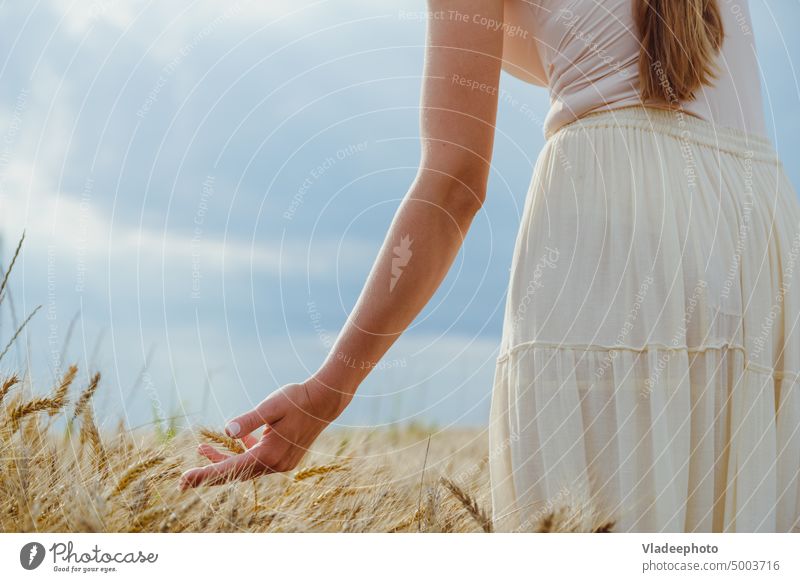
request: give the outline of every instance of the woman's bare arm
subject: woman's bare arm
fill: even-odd
[[[503,41],[503,0],[429,0],[429,16],[421,106],[422,153],[419,171],[398,210],[359,299],[324,363],[306,382],[284,386],[252,410],[231,421],[226,429],[231,436],[243,437],[266,424],[261,440],[246,436],[247,452],[228,457],[205,445],[200,449],[214,464],[186,472],[182,481],[184,487],[293,469],[319,433],[343,411],[364,378],[429,301],[450,269],[473,219],[483,204],[490,168],[496,116]]]
[[[484,201],[492,151],[503,38],[501,33],[491,30],[492,24],[478,24],[473,21],[474,15],[489,22],[503,23],[503,1],[472,0],[468,1],[434,0],[428,4],[435,15],[429,23],[421,107],[422,158],[419,171],[396,215],[362,293],[348,321],[334,345],[328,358],[313,378],[331,388],[352,394],[371,368],[420,312],[440,285],[458,253],[470,224]]]

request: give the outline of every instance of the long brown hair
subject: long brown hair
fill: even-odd
[[[646,101],[665,101],[674,106],[680,101],[691,100],[701,86],[711,84],[716,76],[715,59],[723,42],[724,34],[720,11],[716,0],[634,0],[634,14],[641,41],[641,48],[639,60],[639,79],[641,96]]]

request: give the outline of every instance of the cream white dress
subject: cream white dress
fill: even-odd
[[[798,531],[800,523],[800,203],[769,140],[759,135],[761,111],[745,109],[738,123],[728,101],[711,90],[679,113],[631,105],[622,89],[589,111],[581,110],[585,95],[571,104],[569,86],[553,96],[554,108],[544,129],[548,139],[538,159],[527,197],[513,257],[501,348],[497,362],[490,423],[490,463],[494,522],[499,531],[531,531],[545,512],[566,500],[585,499],[597,513],[615,520],[615,531]],[[548,52],[563,55],[572,41],[561,31],[530,29],[551,89],[557,81]],[[596,27],[595,1],[570,2],[573,26]],[[729,70],[720,84],[745,85],[747,71]],[[749,88],[739,99],[760,104],[760,96]],[[552,28],[558,2],[544,2]],[[738,23],[726,22],[728,35],[734,35]],[[626,19],[621,3],[615,18]]]

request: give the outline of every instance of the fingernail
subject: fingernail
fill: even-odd
[[[238,437],[241,429],[239,424],[235,421],[230,421],[226,427],[226,431],[230,437]]]

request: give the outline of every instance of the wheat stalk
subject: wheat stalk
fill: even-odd
[[[428,435],[426,449],[420,478],[419,489],[419,495],[417,507],[418,512],[422,508],[422,504],[423,488],[425,471],[427,466],[428,457],[430,450],[431,435]],[[421,531],[421,520],[418,523],[418,531]]]
[[[164,461],[164,456],[160,455],[157,455],[136,464],[127,470],[123,475],[109,497],[114,497],[125,491],[128,487],[148,470],[158,465]]]
[[[297,482],[311,478],[315,476],[328,474],[328,473],[342,469],[343,465],[339,463],[333,463],[333,464],[314,466],[305,468],[297,472],[294,476],[294,481]]]
[[[26,326],[38,311],[41,307],[41,304],[33,310],[17,329],[12,337],[8,342],[3,350],[0,354],[0,362],[3,359]]]
[[[200,434],[208,440],[224,447],[231,452],[237,454],[241,454],[245,452],[245,448],[238,440],[221,433],[208,428],[200,428],[199,430]]]
[[[321,494],[312,502],[312,506],[316,506],[335,498],[355,495],[364,491],[364,487],[348,486],[337,486],[328,490]]]
[[[23,419],[32,414],[51,410],[56,404],[52,398],[36,398],[32,400],[18,405],[12,408],[9,417],[13,431],[18,430],[20,424]]]
[[[486,533],[493,533],[493,528],[492,521],[488,514],[480,506],[475,498],[474,498],[449,479],[442,477],[440,480],[445,487],[461,504]]]
[[[396,533],[402,530],[407,528],[415,523],[419,522],[423,519],[425,511],[425,507],[420,507],[410,516],[404,520],[394,526],[388,530],[388,533]]]
[[[81,447],[86,442],[90,443],[98,469],[101,474],[101,478],[105,479],[109,471],[109,464],[106,452],[100,435],[92,414],[91,408],[86,408],[82,415],[82,419],[80,437]]]
[[[153,479],[153,481],[160,482],[167,481],[179,477],[183,472],[180,468],[182,464],[178,459],[170,462],[162,467],[159,473]]]
[[[5,273],[3,279],[1,284],[0,282],[0,303],[4,297],[3,294],[7,285],[8,279],[18,257],[25,237],[25,233],[24,230],[16,248],[10,264],[8,269]]]
[[[52,398],[55,404],[53,408],[49,412],[50,417],[55,416],[64,405],[66,405],[68,391],[77,374],[78,369],[76,365],[71,365],[63,377],[59,385],[55,390]]]
[[[12,375],[3,382],[2,386],[0,386],[0,403],[1,405],[5,397],[8,393],[19,381],[18,377],[16,375]]]
[[[92,377],[88,386],[80,396],[75,406],[72,418],[74,419],[82,414],[83,410],[89,402],[97,389],[101,376],[99,372]]]

